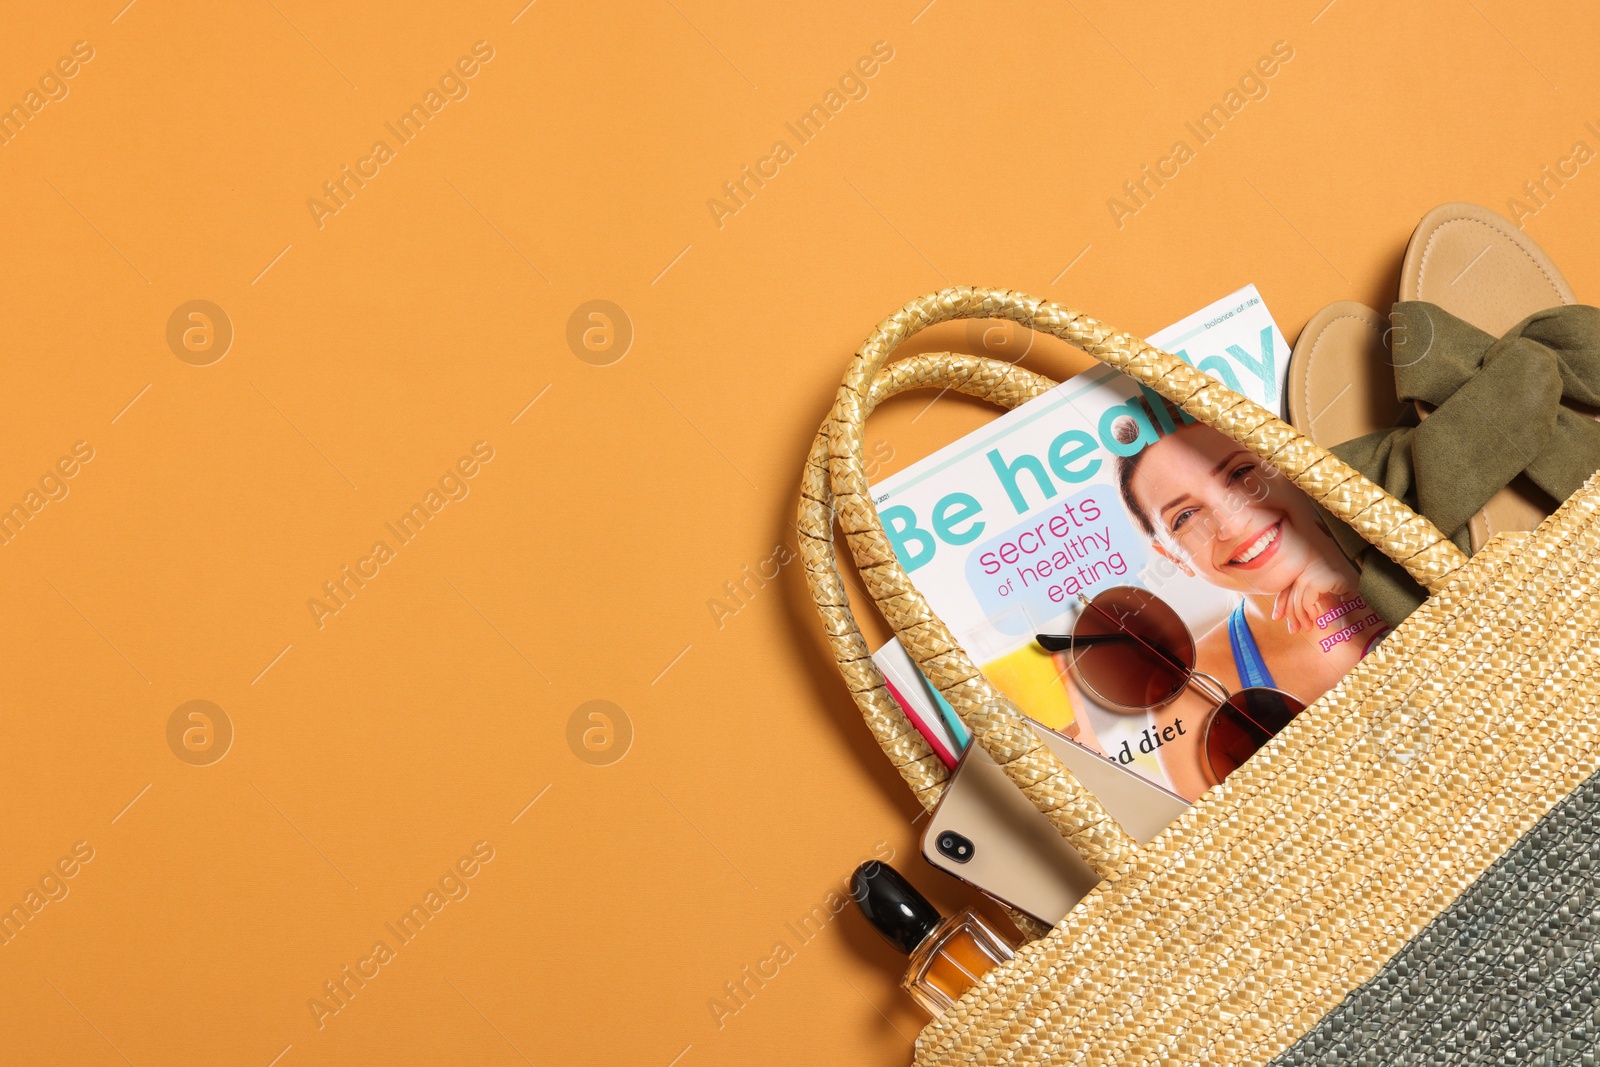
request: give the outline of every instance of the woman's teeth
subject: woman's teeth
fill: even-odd
[[[1233,562],[1238,563],[1249,563],[1273,544],[1277,539],[1280,533],[1280,526],[1274,525],[1245,550],[1234,557]]]

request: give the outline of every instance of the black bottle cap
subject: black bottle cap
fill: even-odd
[[[910,956],[944,920],[937,909],[897,871],[882,862],[870,861],[857,868],[851,879],[851,892],[862,913],[880,934],[904,953]]]

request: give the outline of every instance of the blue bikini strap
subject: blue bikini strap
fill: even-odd
[[[1261,655],[1245,616],[1245,605],[1242,601],[1228,619],[1229,635],[1236,668],[1243,686],[1276,688],[1274,680]]]

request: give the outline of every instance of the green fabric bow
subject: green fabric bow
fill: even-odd
[[[1600,408],[1600,308],[1583,305],[1561,306],[1533,313],[1498,339],[1427,302],[1398,302],[1393,307],[1391,340],[1397,395],[1407,406],[1397,426],[1335,446],[1330,451],[1425,516],[1465,552],[1469,551],[1467,523],[1496,492],[1521,473],[1559,502],[1570,496],[1600,467],[1600,422],[1562,405],[1563,400]],[[1427,598],[1422,586],[1342,523],[1330,524],[1344,551],[1362,562],[1361,595],[1392,625],[1397,625]],[[1433,410],[1423,421],[1410,402],[1421,401]]]

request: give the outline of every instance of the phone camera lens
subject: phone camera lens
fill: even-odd
[[[960,863],[967,863],[973,858],[975,847],[969,839],[957,833],[947,831],[941,834],[937,842],[939,852],[954,861]]]

